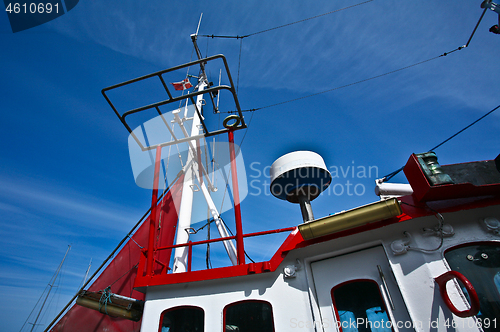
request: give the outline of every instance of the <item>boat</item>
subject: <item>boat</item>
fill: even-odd
[[[434,151],[410,154],[403,170],[409,184],[392,184],[381,178],[376,185],[377,199],[372,203],[318,218],[314,217],[312,201],[332,185],[332,177],[321,155],[311,151],[294,151],[278,157],[270,168],[271,180],[269,190],[277,198],[296,205],[304,222],[292,227],[243,233],[240,206],[244,189],[238,178],[241,173],[241,152],[234,142],[234,132],[247,127],[228,65],[224,55],[201,57],[195,34],[191,36],[198,59],[184,64],[114,85],[103,90],[103,95],[129,133],[129,148],[136,184],[152,190],[152,204],[142,223],[129,237],[114,259],[92,284],[78,293],[74,306],[46,330],[53,331],[295,331],[499,331],[500,324],[500,156],[492,156],[490,160],[441,165]],[[156,81],[165,97],[160,100],[148,100],[125,110],[112,97],[117,89],[129,89]],[[285,233],[285,239],[269,260],[253,261],[246,257],[245,245],[250,238]],[[235,215],[235,234],[231,233],[221,216],[225,207],[218,204],[227,196]],[[219,251],[227,253],[227,261],[214,267],[208,263],[208,255],[199,254],[208,246],[213,250],[218,245]],[[224,70],[218,85],[208,81],[206,68],[215,64]],[[219,237],[210,237],[214,230],[206,232],[205,239],[198,238],[210,225],[214,226]],[[183,80],[172,80],[180,72],[197,72],[197,76],[186,74]],[[220,108],[219,98],[231,101],[232,108]],[[210,144],[211,138],[228,136],[222,144]],[[225,154],[224,161],[215,161],[216,150]],[[201,218],[196,210],[201,206],[196,196],[204,200]],[[212,120],[227,111],[222,123]],[[139,126],[133,127],[132,116],[139,117]],[[127,96],[134,100],[135,93],[129,92]]]

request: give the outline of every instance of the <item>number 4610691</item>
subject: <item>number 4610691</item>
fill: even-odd
[[[30,4],[25,3],[21,4],[17,3],[8,3],[6,10],[9,14],[42,14],[47,13],[45,14],[50,14],[54,11],[55,13],[59,13],[59,4],[57,3],[53,5],[52,3],[28,3]]]

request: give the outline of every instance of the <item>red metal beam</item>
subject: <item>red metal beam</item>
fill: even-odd
[[[240,205],[238,184],[236,162],[235,157],[234,138],[233,129],[228,132],[229,147],[230,151],[231,167],[232,176],[234,207],[235,212],[236,234],[237,256],[239,265],[245,264],[245,258],[243,236]]]
[[[156,228],[157,210],[157,202],[159,178],[161,157],[161,146],[156,147],[156,154],[154,175],[153,186],[152,199],[152,203],[150,217],[150,223],[148,245],[148,249],[146,271],[146,276],[151,276],[152,274],[154,258],[154,249]]]

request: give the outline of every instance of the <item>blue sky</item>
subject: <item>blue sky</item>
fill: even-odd
[[[68,245],[72,245],[56,297],[52,302],[53,312],[46,315],[44,322],[48,322],[77,290],[92,258],[92,272],[150,206],[151,192],[135,185],[128,153],[128,134],[102,96],[101,89],[120,82],[190,61],[193,47],[189,36],[196,31],[199,18],[203,12],[200,34],[246,35],[353,5],[357,1],[227,1],[139,2],[111,1],[81,1],[73,10],[53,21],[13,35],[6,14],[0,14],[1,101],[0,208],[0,298],[9,300],[0,304],[3,332],[19,331],[61,260]],[[500,104],[498,96],[500,36],[488,32],[489,27],[498,22],[498,15],[488,11],[468,48],[395,73],[315,96],[245,114],[249,129],[235,133],[236,143],[244,140],[241,147],[248,181],[248,194],[242,204],[243,228],[245,233],[301,224],[300,207],[269,196],[267,167],[282,154],[297,150],[312,150],[322,155],[327,166],[336,173],[330,190],[311,203],[315,216],[319,217],[378,200],[373,192],[375,179],[404,165],[411,153],[425,152]],[[239,82],[239,99],[243,109],[260,108],[364,80],[433,58],[465,44],[481,13],[480,1],[375,1],[297,24],[248,37],[242,40]],[[493,159],[499,154],[500,115],[499,110],[435,151],[442,164]],[[209,39],[200,37],[199,44],[203,55],[224,54],[228,59],[233,77],[237,78],[240,46],[240,39]],[[267,259],[279,245],[284,236],[250,240],[246,249],[254,260]],[[227,211],[223,216],[234,231],[233,211]],[[400,174],[391,181],[405,182],[404,175]],[[372,174],[358,172],[371,166]],[[216,81],[219,68],[214,68],[212,73]]]

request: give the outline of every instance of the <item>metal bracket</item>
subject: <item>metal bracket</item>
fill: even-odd
[[[409,247],[408,245],[411,241],[411,234],[407,232],[403,232],[406,237],[405,239],[401,239],[393,241],[390,246],[392,251],[394,255],[399,255],[406,254]]]
[[[442,227],[437,226],[433,228],[424,228],[423,231],[423,235],[426,236],[448,237],[451,237],[455,235],[453,227],[449,224],[443,224]]]
[[[285,279],[291,278],[295,278],[297,276],[296,272],[302,269],[302,265],[298,259],[297,259],[294,265],[288,265],[283,268],[283,274]]]
[[[488,232],[490,232],[496,235],[500,235],[500,222],[497,218],[491,217],[487,217],[482,220],[482,223]]]

